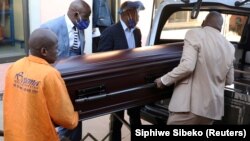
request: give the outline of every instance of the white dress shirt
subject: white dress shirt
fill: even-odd
[[[136,28],[130,29],[128,28],[125,23],[121,20],[120,19],[121,23],[121,24],[125,33],[126,38],[127,40],[128,46],[131,50],[131,48],[135,48],[136,46],[135,45],[135,41],[133,32],[135,29]]]
[[[68,31],[69,41],[69,46],[72,47],[74,42],[74,31],[75,33],[74,29],[74,25],[69,18],[67,14],[65,14],[65,19]],[[78,47],[80,47],[80,44],[79,35],[78,33],[78,39],[77,37],[78,42],[77,40],[78,44]],[[77,28],[76,27],[76,31],[79,33],[79,32]]]

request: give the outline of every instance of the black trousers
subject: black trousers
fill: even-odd
[[[112,114],[111,113],[110,122],[110,135],[109,140],[112,141],[121,141],[121,130],[123,123]],[[133,127],[133,126],[137,126],[141,125],[140,115],[140,111],[141,107],[134,107],[136,108],[127,109],[127,112],[129,116],[130,126]],[[115,112],[116,115],[122,119],[124,119],[124,111],[118,111],[120,112]]]

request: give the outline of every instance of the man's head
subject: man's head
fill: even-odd
[[[139,16],[138,14],[139,10],[144,10],[145,8],[143,4],[139,1],[131,2],[132,1],[128,1],[124,2],[121,6],[119,10],[120,15],[121,13],[121,18],[125,23],[127,26],[127,27],[131,29],[135,27],[139,20]]]
[[[221,31],[221,30],[223,23],[223,18],[221,14],[215,11],[213,11],[209,13],[206,17],[202,24],[202,27],[209,26],[214,28],[220,31]]]
[[[41,58],[45,60],[49,63],[53,63],[55,62],[57,58],[57,54],[58,40],[56,34],[48,29],[37,29],[31,33],[29,40],[29,46],[31,55],[33,55]]]
[[[70,19],[75,26],[80,30],[84,30],[85,29],[89,26],[89,17],[91,13],[91,11],[90,7],[85,1],[81,0],[75,0],[72,2],[71,3],[69,7],[68,12],[67,14]]]

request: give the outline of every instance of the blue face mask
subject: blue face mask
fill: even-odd
[[[136,24],[135,20],[131,19],[128,19],[128,26],[130,29],[135,28]]]
[[[82,21],[81,17],[79,22],[77,21],[76,20],[76,25],[77,29],[82,30],[86,29],[89,25],[90,21],[89,23],[89,20],[85,20],[83,19]]]

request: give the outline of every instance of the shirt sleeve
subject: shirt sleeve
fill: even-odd
[[[78,113],[74,111],[74,109],[68,93],[63,79],[62,79],[60,74],[58,71],[54,70],[47,75],[44,82],[44,96],[45,94],[48,110],[53,121],[55,123],[69,129],[72,129],[76,127],[78,123],[79,117],[78,118]]]
[[[178,66],[173,69],[172,71],[161,77],[161,80],[164,85],[168,86],[180,80],[189,76],[194,70],[196,65],[199,49],[200,45],[198,35],[195,34],[197,33],[191,30],[187,32],[185,37],[184,42],[183,50],[181,60]]]

